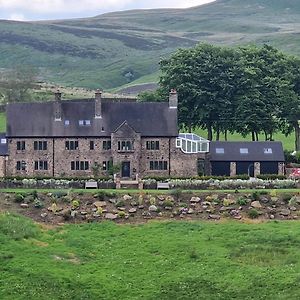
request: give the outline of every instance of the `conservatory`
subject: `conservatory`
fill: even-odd
[[[198,136],[198,135],[191,133],[180,133],[178,138],[176,140],[176,148],[180,148],[184,153],[190,154],[201,153],[205,153],[209,152],[209,145],[210,141]]]

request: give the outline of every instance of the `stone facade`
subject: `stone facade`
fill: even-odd
[[[152,138],[142,137],[131,128],[128,124],[125,123],[112,134],[110,138],[51,138],[45,139],[33,138],[9,139],[8,144],[9,154],[8,158],[7,171],[7,176],[20,176],[73,177],[104,176],[109,174],[109,164],[112,163],[117,169],[121,177],[128,177],[132,178],[149,176],[162,177],[185,177],[198,175],[198,159],[205,161],[207,167],[206,154],[186,154],[176,147],[176,138]],[[39,150],[33,145],[40,142],[47,142],[47,147],[43,150]],[[122,149],[122,143],[129,142],[132,147]],[[20,143],[25,145],[25,149],[17,150]],[[46,167],[42,164],[40,167],[40,162],[47,162]],[[66,148],[72,144],[73,149]]]

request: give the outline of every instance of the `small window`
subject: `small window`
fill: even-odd
[[[240,148],[240,154],[248,154],[248,148]]]
[[[79,145],[78,142],[79,141],[66,141],[65,144],[65,149],[68,150],[78,150]]]
[[[70,125],[70,121],[69,120],[65,120],[64,123],[65,126],[69,126]]]
[[[7,142],[7,141],[5,138],[1,138],[1,144],[6,144]]]
[[[46,161],[35,161],[34,164],[34,169],[37,170],[48,170],[48,162]]]
[[[34,150],[47,150],[47,141],[34,141]]]
[[[103,150],[110,150],[111,148],[111,141],[103,141]]]
[[[71,161],[71,170],[73,170],[80,171],[78,170],[84,171],[89,170],[89,162],[87,161]]]
[[[159,150],[159,141],[146,141],[146,149],[149,150]]]
[[[17,150],[25,150],[25,141],[17,141]]]
[[[177,148],[181,148],[181,139],[178,139],[177,137],[176,142],[176,146]]]
[[[272,148],[264,148],[264,154],[272,154]]]
[[[224,148],[216,148],[216,154],[224,154]]]
[[[26,162],[24,161],[17,161],[16,168],[18,170],[24,170],[22,171],[26,170]]]
[[[84,120],[79,120],[79,126],[84,126]]]
[[[94,141],[90,141],[90,150],[94,150]]]
[[[89,120],[85,120],[85,124],[86,126],[90,126],[91,125],[91,121]]]

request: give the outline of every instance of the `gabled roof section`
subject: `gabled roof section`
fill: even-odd
[[[8,146],[6,138],[6,134],[4,133],[0,133],[0,156],[4,156],[8,155]]]
[[[155,137],[175,137],[178,135],[177,124],[177,110],[169,108],[168,102],[123,102],[103,101],[102,106],[102,119],[95,119],[95,99],[81,99],[75,100],[62,101],[62,121],[54,121],[54,102],[34,103],[16,103],[8,104],[7,109],[7,136],[12,137],[109,137],[125,120],[131,128],[143,136]]]
[[[262,142],[233,142],[215,141],[210,142],[210,151],[211,161],[229,161],[233,162],[242,161],[252,161],[256,162],[269,161],[285,162],[284,155],[283,148],[281,142],[268,142],[270,141]]]

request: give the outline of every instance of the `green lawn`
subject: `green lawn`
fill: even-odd
[[[67,226],[50,229],[41,229],[25,218],[8,215],[0,215],[0,299],[131,299],[258,299],[300,299],[299,275],[300,271],[300,222],[270,222],[258,224],[245,224],[237,222],[216,223],[212,222],[154,222],[136,225],[117,225],[109,222]]]

